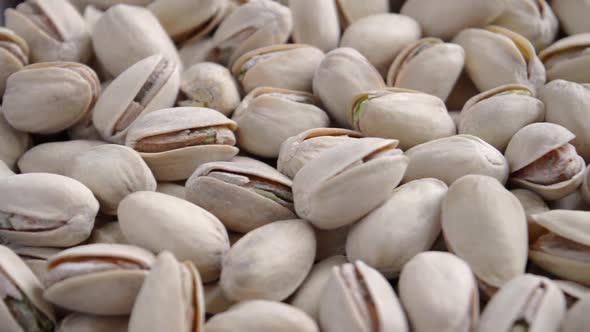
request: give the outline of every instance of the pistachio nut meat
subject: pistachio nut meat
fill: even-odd
[[[585,0],[553,0],[551,3],[551,7],[559,19],[562,29],[569,35],[571,35],[590,32],[590,23],[586,18],[590,10],[590,4]]]
[[[118,332],[126,332],[128,327],[128,317],[124,316],[101,316],[78,313],[72,313],[61,320],[56,330],[58,332],[99,332],[103,331]]]
[[[534,93],[529,87],[522,85],[504,85],[481,93],[469,99],[462,109],[460,117],[460,123],[458,128],[459,134],[467,134],[479,137],[500,151],[504,151],[513,135],[522,128],[532,123],[544,121],[546,114],[545,104],[535,97]]]
[[[20,131],[12,127],[7,121],[4,112],[0,107],[0,158],[10,170],[15,170],[17,162],[21,157],[32,145],[32,139],[29,133]]]
[[[590,50],[590,33],[581,33],[561,39],[545,49],[538,55],[545,66],[547,73],[547,80],[550,81],[558,79],[581,83],[590,83],[590,71],[587,70],[588,63],[590,63],[590,56],[588,55]]]
[[[193,35],[200,33],[203,30],[211,30],[219,20],[215,20],[220,13],[224,13],[227,2],[216,0],[201,0],[197,1],[187,0],[157,0],[149,3],[147,7],[156,17],[169,36],[174,40],[178,41],[189,38]]]
[[[236,138],[239,144],[240,148],[255,155],[268,158],[274,158],[278,157],[281,145],[287,139],[309,129],[327,127],[330,121],[326,113],[318,107],[319,101],[311,93],[299,91],[274,88],[261,87],[253,90],[244,98],[233,114],[232,118],[237,124]]]
[[[11,245],[12,251],[17,254],[34,274],[40,282],[44,285],[47,279],[47,269],[48,259],[52,256],[60,252],[61,248],[42,247],[20,246]]]
[[[43,287],[39,281],[22,260],[12,251],[7,247],[0,245],[0,322],[2,322],[2,331],[11,332],[33,331],[46,332],[53,332],[56,321],[53,307],[42,298]]]
[[[541,195],[546,200],[556,200],[562,198],[575,191],[583,181],[583,176],[586,165],[583,158],[577,154],[576,148],[569,142],[575,138],[574,134],[562,126],[550,123],[533,123],[519,130],[511,139],[505,151],[505,156],[510,166],[510,180],[515,186],[532,190]]]
[[[340,24],[344,30],[353,23],[365,17],[389,12],[389,1],[385,0],[369,0],[360,2],[353,0],[335,0],[340,16]]]
[[[324,57],[324,53],[320,50],[310,45],[296,44],[282,44],[268,46],[256,49],[246,53],[239,57],[232,66],[232,72],[247,94],[259,87],[270,87],[311,92],[314,73]]]
[[[330,332],[343,331],[366,331],[375,332],[379,331],[388,332],[398,331],[405,332],[409,331],[408,323],[401,305],[393,289],[384,276],[361,261],[357,261],[332,268],[332,274],[324,289],[320,306],[319,321],[322,331]]]
[[[106,144],[106,142],[93,140],[73,140],[71,141],[53,142],[43,143],[35,146],[27,150],[20,158],[17,163],[18,167],[22,173],[51,173],[66,176],[66,170],[76,156],[94,147]]]
[[[465,60],[465,53],[462,47],[456,44],[443,42],[442,40],[437,38],[427,37],[410,44],[400,51],[389,68],[386,77],[387,85],[400,88],[411,89],[431,94],[438,97],[444,101],[447,99],[460,76],[464,66]]]
[[[488,303],[481,316],[478,331],[485,332],[499,332],[520,330],[545,332],[558,331],[566,312],[565,297],[558,287],[549,279],[531,274],[527,274],[515,278],[503,286]]]
[[[316,47],[324,52],[327,52],[338,47],[341,34],[338,9],[335,1],[298,0],[300,1],[289,1],[289,7],[291,11],[293,23],[292,38],[295,43],[309,44]],[[308,9],[313,7],[313,11]]]
[[[315,227],[323,229],[332,229],[344,226],[355,222],[385,201],[400,182],[408,165],[408,158],[396,147],[399,141],[376,138],[361,138],[340,145],[326,151],[313,160],[307,163],[296,175],[293,181],[293,196],[295,204],[295,210],[298,216],[310,221]]]
[[[205,303],[202,282],[197,268],[190,262],[180,262],[169,252],[165,251],[159,254],[144,282],[140,290],[130,316],[128,332],[156,332],[160,331],[199,332],[204,331],[205,315]]]
[[[564,332],[568,332],[583,331],[590,324],[590,320],[588,314],[589,309],[590,311],[590,297],[585,297],[572,306],[567,312],[563,320],[560,331]]]
[[[33,246],[69,247],[80,243],[88,238],[92,229],[99,205],[90,190],[78,181],[64,176],[46,173],[30,173],[16,175],[0,179],[0,237],[14,244]]]
[[[525,212],[527,219],[528,239],[530,244],[534,241],[545,232],[541,226],[534,222],[532,216],[536,214],[545,212],[550,210],[546,203],[540,195],[531,190],[525,189],[515,189],[510,191],[520,202]]]
[[[237,124],[220,113],[212,109],[199,107],[179,107],[175,108],[162,109],[149,113],[135,121],[128,131],[125,144],[139,152],[150,168],[157,180],[164,181],[184,180],[190,177],[197,167],[208,162],[229,160],[238,153],[234,132],[237,128]]]
[[[101,91],[99,80],[95,72],[89,67],[80,63],[70,62],[48,62],[29,65],[10,76],[6,82],[6,88],[4,93],[2,110],[9,124],[16,129],[27,132],[41,134],[53,134],[71,127],[83,119],[92,109]]]
[[[30,62],[68,61],[85,63],[90,59],[92,52],[90,33],[82,16],[68,0],[26,0],[14,8],[9,8],[5,11],[6,27],[14,31],[27,42],[30,52]]]
[[[293,204],[292,181],[272,167],[256,160],[250,161],[241,159],[237,161],[207,163],[199,167],[187,181],[185,187],[187,200],[200,206],[217,216],[228,229],[237,232],[245,233],[269,223],[276,221],[296,218]]]
[[[455,255],[446,252],[430,251],[421,253],[415,256],[404,266],[399,279],[399,296],[408,316],[409,323],[413,331],[420,332],[433,332],[476,331],[479,314],[479,300],[477,284],[469,265]]]
[[[0,71],[0,95],[3,95],[7,78],[12,74],[20,70],[25,66],[29,64],[29,50],[28,45],[24,39],[23,39],[11,30],[0,26],[0,64],[1,62]]]
[[[438,139],[455,135],[456,129],[454,122],[448,113],[444,102],[436,96],[416,91],[397,88],[388,88],[383,90],[363,92],[354,98],[349,117],[351,127],[370,137],[390,138],[399,140],[399,148],[403,150],[409,149],[417,145]]]
[[[155,259],[152,253],[142,248],[129,245],[115,244],[88,244],[66,249],[48,259],[46,287],[43,295],[45,299],[63,308],[73,311],[98,315],[124,315],[130,313],[137,295]]]

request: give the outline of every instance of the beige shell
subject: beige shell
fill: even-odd
[[[5,162],[0,159],[0,177],[6,177],[10,176],[15,175],[14,171],[9,168]]]
[[[389,12],[389,1],[385,0],[368,0],[359,2],[355,0],[335,0],[337,6],[339,10],[341,25],[344,30],[351,24],[365,17]]]
[[[590,83],[589,77],[590,73],[586,68],[590,62],[590,57],[587,50],[590,46],[590,33],[583,33],[561,39],[545,49],[540,53],[539,57],[544,64],[547,72],[547,80],[550,81],[558,79],[581,83]]]
[[[4,94],[6,79],[12,74],[20,70],[29,63],[29,49],[27,43],[19,36],[11,30],[0,26],[0,42],[4,45],[0,49],[0,74],[0,95]]]
[[[530,244],[535,240],[541,235],[545,232],[537,223],[535,223],[532,217],[535,214],[542,213],[550,210],[549,208],[541,196],[533,191],[526,189],[515,189],[511,191],[513,195],[518,199],[523,207],[525,214],[527,218],[528,232],[528,239]]]
[[[278,157],[281,145],[288,138],[310,129],[329,126],[329,119],[325,112],[317,106],[319,102],[311,93],[283,89],[259,87],[253,90],[244,98],[233,114],[232,118],[238,125],[236,136],[240,148],[260,157],[271,158]]]
[[[590,318],[588,315],[590,308],[590,296],[582,299],[575,304],[570,308],[565,316],[561,325],[561,332],[571,332],[582,331],[590,325]]]
[[[58,253],[63,249],[59,248],[43,247],[20,246],[16,246],[12,245],[11,248],[23,261],[35,275],[40,282],[46,287],[47,275],[47,260],[52,256]]]
[[[111,221],[98,224],[98,222],[95,226],[90,237],[87,242],[88,244],[97,243],[127,244],[129,244],[129,242],[124,235],[121,229],[120,223],[116,221]]]
[[[227,298],[224,294],[218,281],[216,282],[212,282],[204,285],[205,307],[207,314],[218,314],[227,311],[235,302],[227,299]]]
[[[211,20],[215,18],[218,13],[225,11],[226,2],[215,0],[201,0],[197,1],[191,0],[158,0],[150,2],[147,7],[158,19],[164,29],[173,40],[181,40],[187,38],[203,29],[207,29]]]
[[[155,192],[141,191],[129,195],[120,203],[118,211],[119,222],[123,233],[130,243],[137,245],[157,253],[167,250],[171,252],[179,259],[192,261],[199,270],[202,278],[206,282],[217,279],[221,270],[222,260],[229,248],[229,242],[226,229],[216,217],[202,208],[184,200],[168,195]]]
[[[590,289],[587,287],[578,283],[572,281],[562,280],[552,280],[560,289],[564,294],[566,298],[567,304],[570,309],[574,304],[582,299],[586,298],[590,293]]]
[[[57,332],[99,332],[103,331],[116,332],[126,332],[128,325],[128,317],[124,316],[99,316],[76,313],[72,313],[62,319],[57,329]]]
[[[29,149],[32,144],[32,139],[29,134],[15,129],[6,121],[4,113],[0,107],[0,158],[11,170],[15,170],[16,164],[23,154]]]
[[[467,175],[454,182],[450,187],[442,207],[442,229],[449,250],[467,262],[478,279],[493,287],[499,287],[511,279],[524,273],[527,257],[527,224],[524,210],[516,197],[504,188],[502,184],[495,179],[488,176],[476,175]]]
[[[384,202],[401,180],[408,164],[408,158],[403,155],[400,150],[396,150],[397,140],[390,140],[375,138],[363,138],[342,144],[327,151],[305,165],[296,175],[293,182],[293,193],[297,215],[311,222],[315,227],[323,229],[333,229],[353,223]]]
[[[216,59],[211,57],[210,55],[215,46],[212,37],[207,38],[199,39],[192,39],[186,42],[180,46],[178,52],[182,62],[184,64],[184,68],[189,68],[194,65],[199,63],[215,61]]]
[[[551,0],[551,6],[560,20],[561,27],[567,34],[571,35],[590,32],[590,23],[587,19],[588,14],[590,13],[590,4],[585,0]]]
[[[158,182],[157,184],[156,191],[162,193],[169,195],[174,196],[181,199],[185,199],[185,189],[183,185],[172,182]]]
[[[589,165],[585,172],[583,178],[583,182],[581,186],[581,195],[586,204],[590,204],[590,178],[589,180],[590,173],[589,168],[590,170],[590,166]]]
[[[293,25],[292,39],[296,43],[302,43],[312,45],[325,52],[327,52],[337,47],[340,39],[340,25],[338,11],[335,0],[324,0],[320,1],[314,0],[289,1],[289,7],[292,13]]]
[[[22,173],[51,173],[61,175],[66,175],[66,169],[77,155],[97,146],[106,144],[106,142],[89,140],[71,140],[73,141],[54,142],[39,144],[26,151],[18,161],[18,167]]]

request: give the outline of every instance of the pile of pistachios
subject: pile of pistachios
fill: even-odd
[[[590,0],[27,0],[3,11],[5,26],[0,29],[0,332],[577,332],[590,331],[590,151]]]

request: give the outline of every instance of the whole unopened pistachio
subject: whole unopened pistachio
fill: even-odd
[[[543,102],[534,97],[534,93],[529,87],[522,85],[504,85],[481,93],[471,98],[464,106],[460,117],[459,134],[468,134],[479,137],[500,151],[504,151],[513,135],[522,128],[531,123],[543,121],[545,117],[545,107]]]
[[[494,297],[490,300],[482,314],[478,329],[482,332],[505,332],[519,330],[544,332],[557,331],[566,313],[565,297],[558,287],[549,279],[529,274],[515,278],[504,285]]]
[[[3,111],[7,121],[16,129],[28,132],[42,134],[52,134],[71,127],[81,120],[91,111],[100,92],[100,84],[97,75],[91,68],[79,63],[69,62],[50,62],[33,64],[26,67],[10,76],[6,82],[6,88],[3,98]],[[31,90],[35,93],[26,93]]]
[[[400,299],[406,311],[410,324],[414,332],[437,332],[476,331],[479,312],[478,290],[476,281],[468,264],[451,253],[429,251],[418,254],[404,265],[399,281],[399,289]]]
[[[63,251],[53,256],[48,260],[47,277],[47,287],[44,292],[44,297],[49,301],[69,310],[98,315],[122,315],[130,313],[137,294],[154,260],[154,256],[146,250],[135,246],[116,244],[88,244],[74,247]]]
[[[530,244],[537,239],[541,235],[545,232],[538,224],[533,221],[532,215],[549,211],[549,208],[541,196],[533,191],[526,189],[515,189],[511,191],[513,195],[519,200],[524,209],[527,219],[528,239]]]
[[[158,0],[150,2],[147,7],[158,19],[161,25],[172,39],[177,40],[183,40],[201,32],[203,30],[210,30],[216,25],[210,26],[211,23],[218,23],[217,16],[221,13],[225,13],[226,1],[212,0],[199,0],[195,2],[194,0]]]
[[[586,296],[571,307],[567,312],[563,320],[561,327],[561,332],[569,332],[584,331],[590,324],[590,318],[587,313],[590,311],[590,296]]]
[[[68,247],[80,243],[89,237],[99,205],[89,189],[76,180],[59,175],[44,173],[29,173],[0,178],[0,237],[5,239],[12,243],[30,246]]]
[[[300,0],[289,2],[289,7],[292,13],[293,25],[292,39],[296,43],[302,43],[312,45],[325,52],[327,52],[337,47],[340,39],[340,27],[338,9],[336,5],[336,0]],[[313,11],[308,9],[313,7]]]
[[[344,331],[349,332],[363,331],[372,332],[392,332],[396,331],[405,332],[409,330],[404,312],[394,291],[386,279],[378,272],[360,261],[332,268],[332,274],[324,289],[320,307],[319,320],[322,330],[328,332]]]
[[[157,253],[167,250],[171,252],[180,260],[189,260],[193,262],[200,272],[201,276],[205,282],[217,279],[221,270],[222,260],[229,248],[229,242],[226,229],[216,217],[202,208],[179,198],[160,193],[147,191],[141,191],[128,195],[119,205],[118,212],[119,222],[124,235],[132,243]]]
[[[11,332],[31,331],[48,332],[52,332],[56,322],[53,309],[42,297],[43,286],[31,271],[19,257],[12,251],[8,248],[0,245],[0,319],[2,331]]]
[[[313,160],[307,163],[296,175],[293,182],[293,194],[297,215],[313,223],[317,228],[326,229],[333,229],[353,223],[384,202],[401,180],[408,164],[408,159],[399,149],[395,149],[399,141],[375,138],[361,138],[340,145],[326,151]]]
[[[444,43],[441,39],[428,37],[419,40],[406,46],[403,50],[401,50],[391,65],[387,73],[387,85],[396,87],[416,90],[437,96],[444,101],[448,98],[463,69],[465,61],[465,53],[460,45],[449,43]]]
[[[239,125],[235,136],[241,148],[255,155],[268,158],[276,158],[279,154],[281,144],[288,138],[310,129],[329,126],[329,119],[325,112],[317,106],[320,102],[311,93],[275,88],[260,87],[255,89],[244,98],[233,114],[232,119]]]
[[[124,316],[100,316],[77,313],[72,313],[62,319],[56,331],[59,332],[101,332],[105,331],[114,332],[126,332],[128,327],[128,317]]]
[[[54,61],[88,62],[92,53],[91,48],[90,33],[82,16],[68,0],[26,0],[13,9],[9,8],[5,13],[7,27],[22,37],[29,45],[31,63]]]
[[[11,170],[15,170],[16,163],[21,157],[30,147],[32,144],[31,136],[27,133],[14,129],[6,120],[3,110],[0,107],[0,158]]]
[[[441,138],[455,135],[456,131],[455,125],[448,113],[443,101],[436,96],[416,91],[397,88],[390,88],[383,90],[364,92],[356,96],[350,111],[351,127],[370,137],[390,138],[399,140],[399,148],[405,150],[426,142]]]
[[[581,83],[590,83],[590,71],[586,68],[590,62],[589,49],[590,51],[590,33],[581,33],[564,38],[556,42],[542,51],[539,56],[545,66],[547,73],[547,80],[550,81],[558,79]]]
[[[506,149],[505,155],[510,167],[510,179],[516,186],[532,190],[541,195],[545,200],[557,200],[575,191],[582,182],[585,168],[584,159],[578,155],[574,146],[568,143],[575,138],[574,134],[565,128],[551,123],[533,123],[519,130],[511,139]]]
[[[29,63],[29,49],[27,44],[24,39],[23,39],[11,30],[0,26],[0,64],[1,62],[0,71],[0,95],[4,94],[5,85],[7,78],[12,74],[20,70]]]
[[[51,173],[61,175],[66,175],[66,170],[76,156],[94,147],[106,144],[106,142],[89,140],[71,140],[73,141],[54,142],[39,144],[28,150],[24,153],[18,161],[18,167],[22,173]]]
[[[586,19],[588,14],[590,13],[590,4],[585,0],[551,0],[551,6],[560,21],[561,26],[566,33],[570,35],[578,34],[588,32],[590,32],[590,22]]]
[[[365,17],[389,12],[389,0],[368,0],[360,2],[353,0],[335,0],[340,13],[341,26],[345,29],[353,23]]]

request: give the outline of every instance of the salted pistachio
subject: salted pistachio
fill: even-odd
[[[259,87],[270,87],[311,92],[314,73],[324,57],[324,53],[320,50],[310,45],[298,44],[281,44],[268,46],[256,49],[246,53],[239,57],[234,63],[232,67],[233,74],[242,86],[245,92],[248,93]]]
[[[150,113],[143,116],[133,123],[127,134],[125,144],[139,152],[154,174],[157,180],[164,181],[184,180],[190,177],[197,167],[208,162],[229,160],[238,153],[234,132],[237,128],[236,123],[215,110],[199,107],[180,107],[176,108],[162,109]]]
[[[178,104],[180,106],[190,106],[211,108],[218,111],[227,116],[231,114],[240,103],[240,94],[236,83],[230,71],[225,67],[215,63],[207,62],[200,62],[191,66],[181,74],[180,93]]]
[[[30,173],[16,175],[0,179],[0,237],[12,243],[21,245],[34,246],[68,247],[80,243],[89,237],[91,232],[98,209],[98,204],[91,191],[78,181],[59,175],[44,173]]]
[[[550,210],[549,208],[541,196],[533,191],[526,189],[515,189],[510,191],[520,202],[525,212],[527,219],[528,239],[530,244],[534,241],[545,232],[538,224],[534,222],[532,215],[545,212]]]
[[[0,95],[3,95],[7,78],[12,74],[20,70],[25,66],[29,64],[29,50],[28,45],[24,39],[23,39],[11,30],[0,26],[0,64],[1,62],[0,71]]]
[[[73,126],[84,118],[92,109],[101,91],[99,80],[95,72],[89,67],[79,63],[69,62],[49,62],[29,65],[10,76],[6,82],[6,88],[3,98],[3,111],[7,121],[16,129],[37,134],[49,134],[56,133]],[[33,93],[25,93],[29,90]]]
[[[10,176],[15,175],[14,171],[9,168],[5,162],[0,159],[0,177],[6,177]]]
[[[297,215],[311,222],[315,227],[323,229],[332,229],[341,227],[355,222],[385,201],[401,180],[408,165],[408,158],[396,147],[399,141],[377,138],[363,138],[350,141],[328,150],[306,164],[296,175],[293,181],[293,194]]]
[[[403,309],[393,289],[384,276],[361,261],[357,261],[332,268],[332,274],[324,289],[320,305],[319,320],[322,331],[330,332],[343,331],[357,332],[366,331],[374,332],[383,331],[394,331],[407,332],[409,329]]]
[[[460,76],[464,66],[465,60],[465,53],[461,46],[455,44],[443,42],[441,39],[429,37],[418,40],[406,46],[403,50],[401,50],[389,68],[386,78],[389,86],[416,90],[434,95],[445,101],[448,97]]]
[[[534,123],[520,129],[511,139],[505,151],[505,156],[510,166],[510,180],[515,186],[532,190],[541,195],[546,200],[556,200],[562,198],[576,190],[583,180],[585,165],[584,159],[578,155],[574,146],[568,142],[576,138],[574,134],[562,126],[550,123]]]
[[[231,332],[241,330],[263,332],[288,332],[292,331],[305,332],[319,332],[319,329],[315,321],[302,311],[290,305],[274,301],[260,300],[242,301],[233,306],[227,311],[216,315],[205,324],[205,331],[210,332]]]
[[[190,261],[180,263],[170,252],[164,251],[158,255],[138,294],[130,316],[128,332],[157,332],[162,331],[195,332],[204,331],[203,326],[205,322],[205,303],[201,278],[199,271]]]
[[[55,332],[101,332],[105,331],[114,332],[126,332],[128,325],[128,317],[124,316],[100,316],[77,313],[72,313],[62,319]]]
[[[314,227],[317,242],[316,251],[316,262],[332,256],[341,255],[345,255],[346,251],[346,240],[352,225],[345,225],[345,226],[333,229],[321,229]]]
[[[87,242],[88,244],[97,243],[126,244],[129,244],[129,242],[124,235],[121,229],[120,223],[116,221],[108,221],[99,223],[97,222],[94,228],[90,237]]]
[[[183,199],[185,199],[185,189],[183,185],[172,182],[158,182],[157,184],[156,191],[165,194],[177,197]]]
[[[291,137],[284,141],[281,145],[277,162],[277,169],[286,176],[293,178],[298,171],[308,162],[316,158],[324,151],[346,142],[362,137],[362,134],[355,131],[338,128],[313,128],[305,131],[297,135]]]
[[[452,41],[462,46],[466,53],[465,69],[469,76],[480,91],[484,91],[508,84],[516,84],[527,85],[533,92],[545,84],[546,76],[545,69],[532,44],[520,34],[499,26],[489,26],[482,29],[467,29],[461,32]]]
[[[311,226],[307,221],[299,219],[291,219],[274,222],[260,227],[247,233],[234,244],[224,258],[220,279],[220,286],[228,300],[241,301],[258,299],[282,301],[292,294],[302,283],[311,269],[314,261],[316,249],[316,242],[315,235]]]
[[[332,119],[339,125],[344,126],[351,123],[349,111],[352,107],[354,96],[365,91],[379,90],[385,87],[383,79],[379,73],[369,61],[363,55],[353,48],[337,48],[327,53],[317,69],[313,79],[313,94],[319,97]]]
[[[47,269],[48,259],[52,256],[60,252],[61,248],[42,247],[20,246],[11,246],[11,248],[23,261],[34,274],[41,283],[41,284],[45,285],[47,278]]]
[[[340,16],[340,24],[344,30],[353,23],[365,17],[389,12],[389,0],[368,0],[359,2],[354,0],[335,0]]]
[[[465,175],[474,174],[490,176],[505,184],[508,178],[508,163],[502,154],[492,146],[477,137],[469,135],[456,135],[435,140],[418,145],[406,151],[409,162],[403,181],[408,182],[416,179],[432,177],[443,181],[448,185]]]
[[[53,332],[56,321],[52,306],[42,298],[43,287],[39,281],[22,260],[12,251],[7,247],[0,245],[0,322],[2,322],[2,331],[11,332],[26,332],[30,331],[49,332]]]
[[[479,137],[500,151],[504,151],[513,135],[519,130],[529,124],[543,121],[545,117],[545,107],[543,102],[536,98],[533,91],[528,86],[511,84],[498,87],[481,93],[469,99],[461,111],[460,122],[458,130],[460,134],[468,134]]]
[[[91,244],[78,246],[64,250],[48,259],[46,287],[44,294],[45,299],[63,308],[78,312],[100,315],[122,315],[130,313],[137,294],[155,258],[151,253],[144,249],[134,246],[118,244]]]
[[[97,58],[110,74],[116,76],[120,74],[133,64],[145,58],[159,53],[173,66],[182,66],[178,53],[173,43],[152,12],[145,8],[123,4],[119,4],[109,8],[101,17],[95,25],[92,36],[92,41]]]
[[[82,16],[68,0],[28,0],[21,3],[15,8],[10,8],[5,11],[6,26],[18,34],[29,44],[31,63],[54,61],[68,61],[85,63],[90,59],[92,52],[90,33]]]
[[[0,160],[4,162],[9,169],[14,170],[17,162],[30,147],[32,144],[32,139],[29,134],[15,129],[6,121],[4,113],[0,107]]]
[[[292,181],[273,168],[259,161],[239,159],[239,161],[207,163],[196,169],[185,185],[186,199],[204,208],[217,216],[228,229],[237,232],[245,233],[269,223],[279,220],[292,219],[296,217],[293,206]]]
[[[338,10],[335,1],[300,0],[298,1],[290,1],[288,4],[292,14],[293,25],[292,38],[295,43],[300,43],[312,45],[325,52],[327,52],[337,47],[340,39],[340,27]],[[313,10],[308,9],[313,8]]]
[[[205,308],[207,314],[215,315],[226,311],[236,303],[228,299],[224,294],[219,282],[212,282],[204,285]]]
[[[561,39],[545,49],[538,55],[545,66],[547,73],[547,80],[550,81],[558,79],[581,83],[590,83],[590,72],[586,69],[590,61],[590,33],[581,33]]]
[[[488,303],[481,316],[478,331],[485,332],[503,332],[523,330],[544,332],[557,331],[566,313],[565,297],[560,290],[550,279],[530,274],[526,274],[515,278],[504,285]]]
[[[463,30],[469,28],[474,28],[483,27],[489,24],[501,14],[506,9],[505,1],[499,0],[448,0],[443,2],[435,0],[406,0],[401,9],[401,14],[409,16],[415,19],[421,25],[424,35],[449,40]]]
[[[447,110],[443,101],[436,96],[416,91],[397,88],[388,88],[383,90],[363,92],[354,98],[349,117],[351,127],[369,137],[394,138],[399,140],[399,148],[403,150],[440,138],[456,135],[456,127]]]
[[[551,5],[552,9],[560,20],[560,25],[567,34],[571,35],[590,32],[590,21],[587,20],[587,17],[590,12],[590,4],[585,0],[552,0]]]
[[[569,310],[574,304],[590,295],[590,288],[575,282],[566,280],[552,280],[558,286],[565,296],[567,304]]]
[[[498,180],[488,176],[476,175],[467,175],[455,181],[450,187],[442,205],[442,230],[449,250],[467,262],[478,279],[489,287],[499,287],[513,278],[524,273],[527,257],[527,223],[524,210],[517,198],[505,188]]]
[[[106,144],[105,142],[92,140],[73,140],[71,141],[55,142],[43,143],[35,146],[25,152],[18,161],[18,167],[22,173],[51,173],[61,175],[66,175],[66,169],[77,155],[97,146]]]
[[[318,106],[319,100],[310,93],[301,91],[290,90],[275,88],[260,87],[251,91],[242,101],[233,114],[232,119],[237,123],[238,129],[236,133],[236,138],[239,143],[240,148],[260,157],[273,158],[278,157],[281,145],[287,139],[309,129],[327,127],[330,121],[326,113]]]
[[[416,332],[437,332],[476,331],[479,314],[479,299],[476,281],[468,264],[456,256],[449,253],[430,251],[416,255],[404,266],[399,279],[399,291],[400,299],[406,311],[412,330]]]

